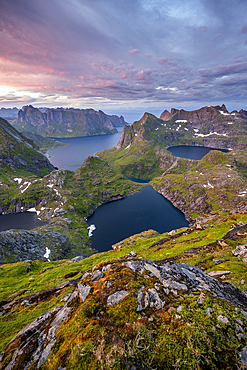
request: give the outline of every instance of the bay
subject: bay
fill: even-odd
[[[147,230],[152,229],[162,233],[174,229],[188,226],[185,216],[177,209],[165,198],[149,185],[136,194],[117,201],[101,205],[87,221],[89,226],[92,231],[91,242],[92,247],[101,252],[110,250],[112,245],[137,233]]]
[[[95,155],[98,151],[109,149],[113,147],[117,144],[120,139],[122,133],[123,127],[117,127],[118,132],[114,134],[106,135],[100,135],[83,137],[65,138],[53,138],[63,143],[68,145],[62,146],[48,150],[46,154],[53,165],[59,169],[65,169],[75,171],[81,166],[86,158],[91,155]]]
[[[167,150],[174,156],[183,158],[187,158],[191,159],[198,160],[202,159],[210,150],[216,150],[224,152],[229,152],[229,150],[225,149],[218,149],[209,147],[197,146],[177,145],[179,146],[173,146],[168,148]]]

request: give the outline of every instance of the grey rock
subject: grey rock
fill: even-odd
[[[142,311],[143,307],[142,309],[142,301],[141,303],[143,295],[142,291],[144,288],[144,286],[143,286],[139,289],[137,297],[138,304],[137,308],[137,312]]]
[[[90,272],[85,272],[82,277],[81,280],[83,280],[88,276],[93,274]]]
[[[202,305],[205,297],[205,294],[204,293],[200,293],[200,295],[197,300],[198,305]]]
[[[107,305],[116,305],[120,303],[129,293],[129,292],[124,290],[122,291],[118,291],[111,295],[107,298]]]
[[[206,315],[210,317],[211,315],[212,308],[208,307],[206,310]]]
[[[145,297],[144,299],[145,303],[145,307],[156,307],[154,308],[159,309],[163,308],[164,303],[162,301],[159,296],[157,290],[153,288],[151,288],[145,293]]]
[[[84,256],[77,256],[73,258],[70,260],[70,262],[75,263],[80,261],[84,259]]]
[[[172,280],[163,280],[163,285],[165,288],[179,290],[185,292],[188,290],[187,286],[184,284],[182,284],[176,281]]]
[[[217,318],[218,321],[224,324],[231,325],[231,324],[227,317],[223,316],[224,315],[219,315]]]
[[[232,250],[233,255],[235,256],[246,257],[247,255],[247,244],[243,244],[245,245],[240,245],[235,248],[237,249]]]
[[[113,284],[109,281],[107,281],[106,286],[108,288]]]
[[[89,294],[90,294],[91,288],[89,285],[85,285],[87,286],[81,284],[80,282],[78,285],[78,291],[80,299],[81,299],[84,303],[86,299]]]
[[[102,272],[105,272],[110,270],[111,264],[108,264],[102,268]]]
[[[27,300],[23,300],[25,301],[22,301],[21,305],[24,306],[29,306],[30,304],[31,303]]]
[[[209,274],[208,275],[215,278],[220,277],[224,276],[222,275],[227,275],[233,273],[230,271],[211,271],[207,273]]]
[[[244,333],[244,331],[242,327],[238,324],[236,324],[236,329],[239,333],[240,332]]]
[[[154,266],[147,263],[144,265],[144,269],[147,270],[151,272],[159,279],[161,278],[160,271]]]
[[[240,353],[241,360],[243,364],[247,364],[247,347],[246,345]]]
[[[91,281],[97,281],[104,277],[104,274],[99,270],[95,270],[92,275]]]
[[[135,257],[137,256],[137,253],[135,251],[131,251],[129,254],[130,256]]]

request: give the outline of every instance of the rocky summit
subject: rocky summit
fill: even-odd
[[[0,357],[0,369],[84,369],[88,367],[94,369],[124,368],[129,369],[171,369],[175,362],[181,369],[238,369],[241,364],[241,356],[245,357],[247,347],[239,350],[247,328],[247,295],[232,285],[219,281],[193,266],[171,262],[155,262],[145,259],[137,259],[129,256],[109,262],[102,262],[83,274],[80,278],[70,282],[77,285],[75,290],[61,298],[61,304],[41,315],[18,332],[2,351]],[[15,312],[19,306],[28,307],[35,304],[34,296],[16,303]],[[2,305],[2,312],[9,311],[11,304]],[[60,294],[65,285],[57,290]],[[36,300],[43,299],[37,296]]]

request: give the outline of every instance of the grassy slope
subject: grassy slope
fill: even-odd
[[[173,201],[176,206],[184,211],[186,210],[190,216],[194,219],[199,216],[210,212],[225,208],[229,209],[240,208],[245,208],[247,198],[246,197],[247,182],[246,169],[247,163],[244,151],[233,151],[229,153],[224,153],[217,151],[211,151],[201,160],[197,166],[181,174],[170,174],[154,179],[152,183],[154,188]]]
[[[107,361],[107,353],[112,353],[112,367],[118,369],[118,357],[124,351],[113,353],[114,349],[109,344],[107,336],[120,337],[128,344],[125,354],[126,358],[143,360],[147,364],[147,369],[151,369],[155,365],[157,369],[169,369],[182,358],[185,362],[180,364],[182,369],[211,368],[236,369],[237,351],[244,346],[245,340],[235,341],[231,335],[235,336],[234,328],[224,326],[212,336],[211,326],[217,324],[215,317],[204,316],[207,306],[220,311],[230,319],[236,316],[242,318],[231,306],[218,299],[207,296],[203,309],[197,309],[198,294],[180,296],[171,304],[175,308],[181,304],[184,308],[178,317],[165,308],[160,311],[145,309],[147,317],[152,317],[152,322],[141,317],[140,325],[136,324],[141,314],[137,314],[133,299],[143,283],[139,278],[128,275],[127,271],[120,273],[119,278],[115,284],[127,284],[133,293],[123,304],[107,309],[101,304],[98,295],[105,290],[103,286],[96,288],[91,298],[83,305],[73,305],[73,315],[62,325],[57,334],[57,345],[44,368],[57,369],[56,365],[62,363],[66,357],[70,368],[82,368],[87,365],[91,369],[97,369],[99,364],[96,353],[96,343],[105,362],[101,363],[103,369],[109,368],[109,356]],[[69,279],[68,274],[74,273],[73,279],[78,277],[91,268],[95,269],[121,257],[126,255],[132,250],[137,251],[137,258],[141,257],[158,260],[177,256],[177,261],[201,267],[207,272],[211,270],[231,270],[232,274],[226,276],[224,281],[228,281],[247,292],[247,272],[242,260],[235,257],[231,252],[236,246],[247,242],[246,234],[235,240],[225,240],[227,245],[223,247],[217,242],[238,222],[247,222],[247,216],[242,214],[231,215],[226,212],[217,214],[215,218],[204,225],[204,230],[182,229],[171,237],[166,233],[162,235],[152,231],[142,233],[131,237],[118,244],[116,250],[98,254],[76,263],[68,263],[64,261],[48,262],[34,261],[31,265],[25,262],[0,266],[0,299],[19,298],[55,286]],[[1,318],[1,329],[0,336],[1,348],[23,327],[41,314],[60,304],[60,300],[63,295],[74,290],[70,286],[58,294],[27,306],[18,305]],[[188,249],[201,247],[212,243],[215,245],[192,253],[185,253]],[[100,311],[104,312],[104,321],[97,322],[95,318]],[[221,358],[222,363],[217,365],[214,356]],[[155,281],[151,278],[144,283],[153,285]],[[206,367],[196,367],[199,362],[204,363]],[[158,349],[165,346],[166,350],[164,354]],[[138,338],[141,338],[142,347],[138,346]],[[221,264],[215,264],[214,259],[221,260]],[[152,357],[147,356],[151,347]],[[110,274],[106,280],[112,279]],[[84,352],[83,357],[77,355]],[[126,321],[130,326],[128,331]],[[239,283],[243,278],[244,284]],[[219,356],[218,350],[223,354]]]
[[[41,234],[45,234],[47,230],[61,233],[69,237],[72,248],[68,255],[69,256],[82,253],[90,254],[94,252],[90,247],[86,220],[100,204],[110,201],[114,197],[124,197],[140,190],[145,184],[135,184],[123,176],[115,173],[107,163],[96,157],[88,157],[80,168],[75,173],[67,170],[62,170],[54,171],[50,174],[40,179],[27,176],[23,173],[22,182],[19,185],[14,179],[17,175],[15,172],[9,173],[4,177],[0,177],[3,184],[2,189],[3,198],[0,205],[8,207],[9,211],[15,206],[11,203],[22,202],[26,209],[35,206],[40,218],[49,222],[49,224],[37,229]],[[20,191],[26,187],[22,185],[26,181],[32,182],[24,194]],[[51,244],[46,245],[51,251],[51,258],[56,258],[56,254]],[[18,177],[22,177],[22,173],[19,170]]]

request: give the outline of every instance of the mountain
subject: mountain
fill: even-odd
[[[123,117],[118,117],[114,115],[108,115],[101,111],[96,111],[92,109],[84,109],[62,108],[52,109],[48,108],[45,112],[41,112],[40,110],[30,105],[24,107],[18,113],[18,118],[11,123],[20,131],[27,131],[44,136],[63,137],[71,137],[86,136],[108,134],[116,133],[117,131],[115,127],[122,126],[126,123]]]
[[[213,107],[204,107],[198,110],[189,112],[184,110],[180,110],[172,109],[171,112],[165,111],[161,114],[161,118],[158,118],[151,114],[145,113],[141,119],[135,122],[130,126],[125,126],[118,144],[114,148],[97,153],[103,158],[110,163],[116,169],[125,175],[149,179],[160,175],[166,171],[178,161],[183,166],[181,160],[170,155],[166,149],[171,146],[180,145],[193,145],[210,147],[222,149],[247,149],[247,112],[242,110],[229,113],[224,105]]]
[[[146,369],[169,370],[173,368],[188,369],[244,369],[246,365],[247,341],[247,307],[246,282],[246,258],[242,255],[247,252],[246,246],[247,216],[222,212],[213,215],[198,227],[185,228],[161,235],[152,230],[135,235],[113,246],[114,250],[89,257],[49,262],[27,260],[19,263],[1,266],[0,273],[1,290],[0,295],[1,326],[0,337],[0,369],[106,369]]]
[[[26,131],[22,131],[22,134],[29,139],[32,140],[39,149],[40,150],[44,151],[48,149],[54,148],[60,146],[62,146],[67,145],[62,143],[57,140],[50,138],[42,136],[41,135]]]
[[[13,119],[17,118],[19,110],[19,109],[15,107],[13,108],[0,108],[0,117],[9,119]]]
[[[46,174],[54,169],[54,167],[44,155],[37,151],[37,146],[30,140],[20,133],[11,125],[7,121],[0,117],[0,173],[4,173],[7,171],[14,172],[19,170],[32,174],[41,175],[41,176]]]

